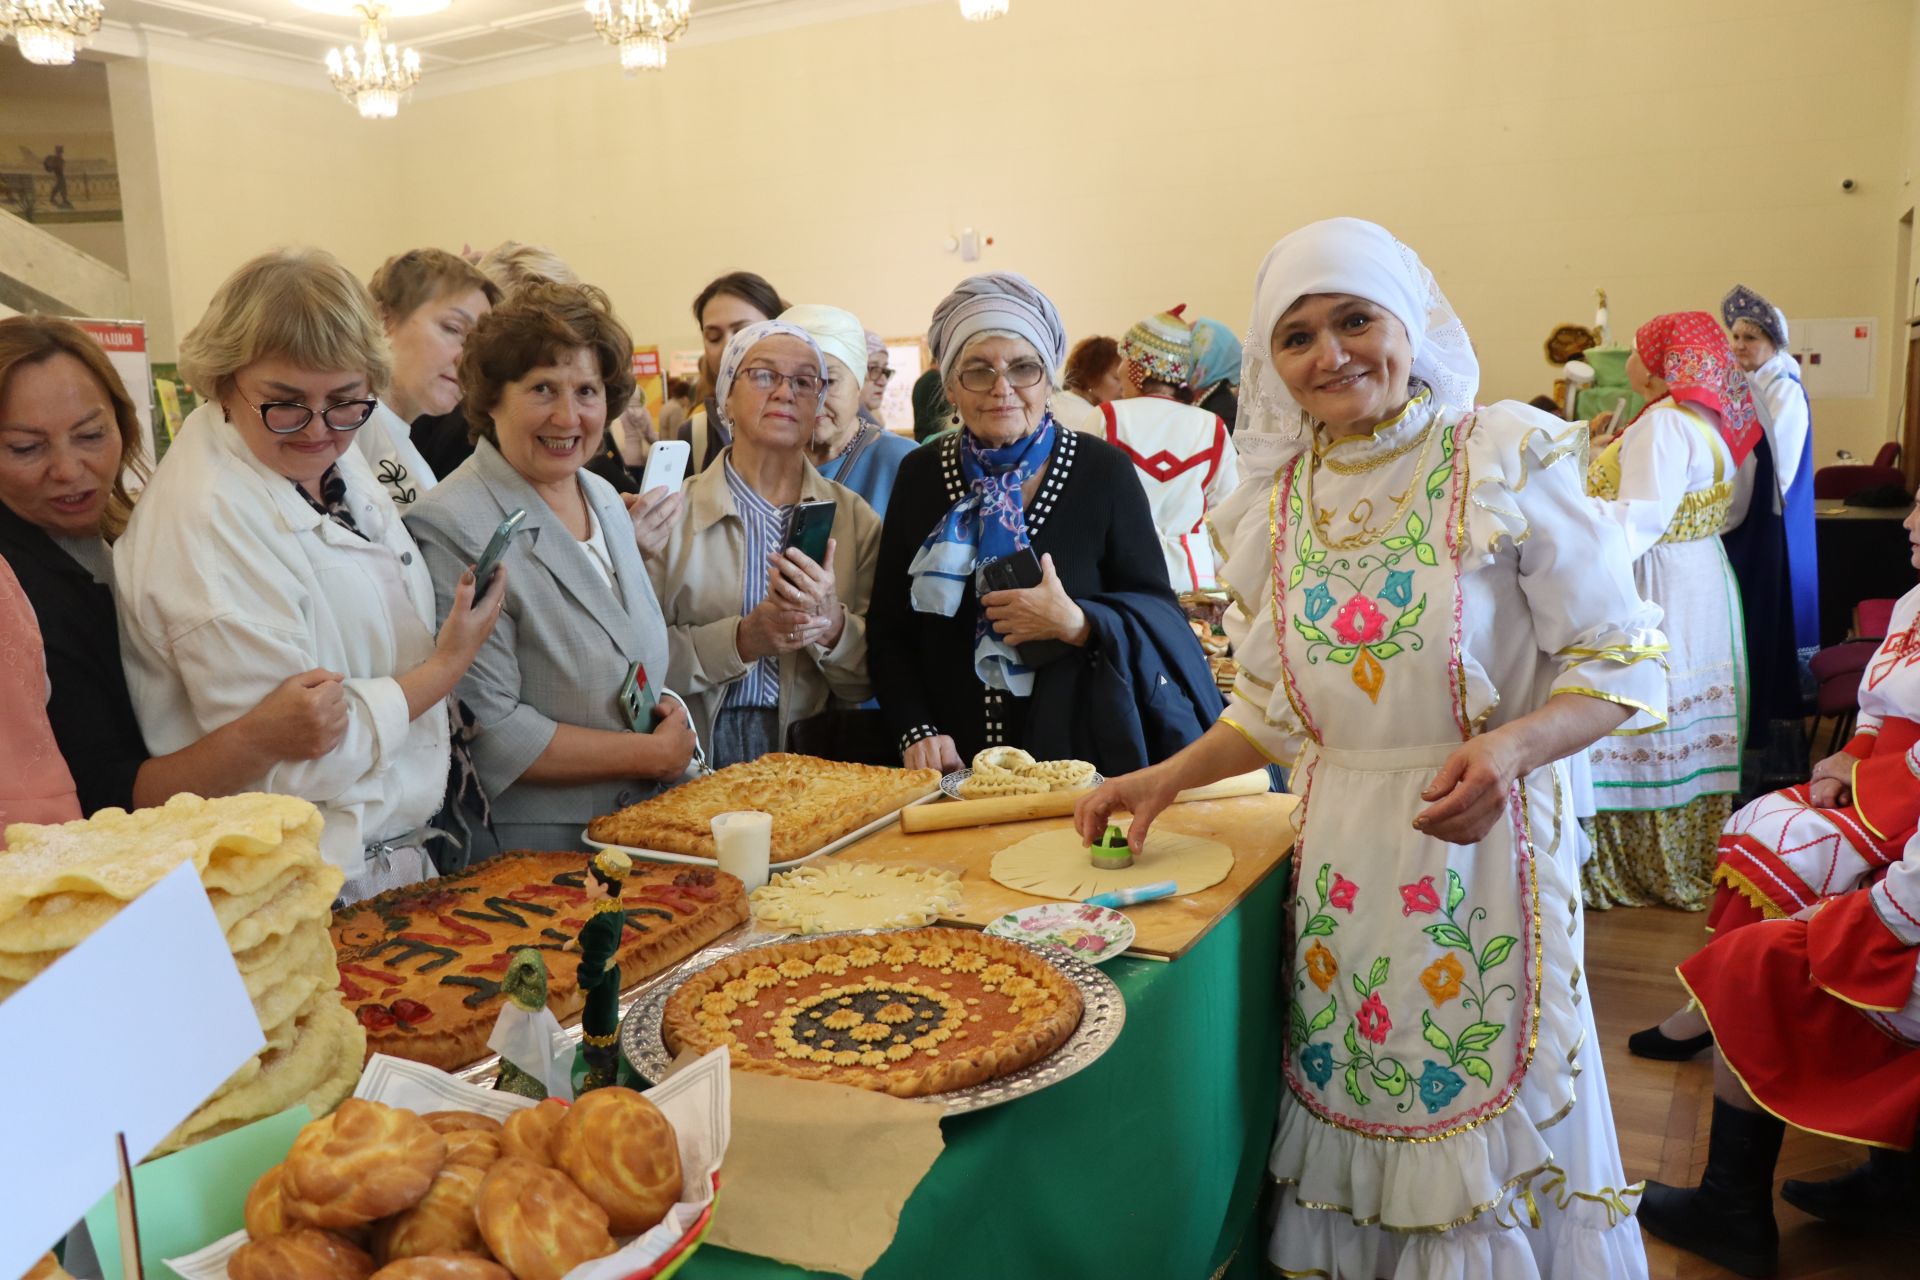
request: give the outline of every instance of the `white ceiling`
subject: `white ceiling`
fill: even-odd
[[[333,45],[352,42],[358,35],[358,19],[309,11],[290,0],[111,0],[106,9],[109,23],[143,34],[158,34],[241,52],[293,59],[310,64]],[[427,70],[468,66],[498,58],[547,52],[568,44],[598,39],[582,3],[542,3],[538,0],[455,0],[438,13],[388,19],[389,32],[396,41],[419,49]],[[695,14],[742,7],[737,0],[695,0]]]
[[[292,62],[311,69],[330,47],[358,39],[358,18],[315,12],[290,0],[107,0],[105,29],[95,44],[102,52],[129,56],[220,61],[259,74],[286,70]],[[557,63],[615,55],[598,38],[580,0],[454,0],[438,13],[388,19],[391,38],[420,52],[426,76],[422,89],[433,85],[437,73],[442,88],[465,87],[548,71]],[[693,0],[693,20],[685,42],[694,44],[931,2],[927,0]]]

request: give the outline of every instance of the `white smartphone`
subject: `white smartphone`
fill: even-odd
[[[676,439],[666,439],[655,442],[649,451],[640,488],[642,495],[662,486],[670,493],[679,493],[683,484],[690,456],[691,446],[688,442]]]

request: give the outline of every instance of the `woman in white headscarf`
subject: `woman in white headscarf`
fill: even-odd
[[[1563,758],[1609,732],[1661,723],[1665,680],[1659,662],[1633,660],[1663,644],[1656,612],[1637,595],[1621,533],[1590,517],[1574,425],[1508,401],[1475,411],[1478,368],[1464,329],[1420,260],[1378,225],[1346,218],[1310,224],[1277,243],[1257,275],[1236,441],[1249,477],[1212,519],[1234,603],[1227,622],[1242,669],[1226,714],[1198,743],[1161,765],[1110,782],[1081,802],[1076,823],[1092,839],[1116,810],[1131,810],[1134,846],[1176,791],[1269,761],[1291,765],[1303,799],[1280,1124],[1269,1166],[1281,1190],[1269,1258],[1286,1274],[1406,1280],[1645,1277],[1647,1268],[1616,1143],[1584,979],[1574,833]]]
[[[826,360],[827,386],[806,453],[821,475],[856,492],[883,518],[886,513],[888,501],[901,461],[916,447],[914,441],[862,416],[869,336],[852,313],[840,308],[816,304],[800,304],[789,308],[779,318],[804,330],[816,341]]]

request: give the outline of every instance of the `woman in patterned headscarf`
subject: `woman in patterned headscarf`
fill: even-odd
[[[1231,436],[1237,425],[1239,387],[1243,352],[1238,336],[1223,321],[1202,317],[1195,321],[1193,338],[1195,405],[1219,416]]]
[[[1087,645],[1094,629],[1083,601],[1102,592],[1153,594],[1178,619],[1144,495],[1125,456],[1103,442],[1057,424],[1047,405],[1066,353],[1064,332],[1052,302],[1022,276],[997,272],[964,280],[936,309],[928,339],[963,429],[909,455],[899,470],[883,533],[870,618],[870,663],[876,695],[908,766],[955,770],[988,745],[1033,746],[1029,708],[1038,670]],[[1010,557],[1039,570],[1031,586],[977,594],[975,570]]]
[[[1640,328],[1626,366],[1630,385],[1649,403],[1591,465],[1587,482],[1603,516],[1624,533],[1641,595],[1661,607],[1670,651],[1661,658],[1669,673],[1669,724],[1643,736],[1603,738],[1588,752],[1599,810],[1590,823],[1595,854],[1583,869],[1583,894],[1589,908],[1657,903],[1698,911],[1708,906],[1716,844],[1738,790],[1747,698],[1740,596],[1718,536],[1732,500],[1734,471],[1759,436],[1751,402],[1720,327],[1704,312],[1658,316]]]
[[[1475,410],[1479,368],[1464,328],[1420,259],[1381,226],[1344,217],[1303,227],[1275,245],[1256,278],[1237,439],[1248,478],[1213,516],[1235,605],[1226,618],[1241,669],[1227,713],[1199,742],[1162,765],[1111,781],[1080,802],[1075,824],[1091,840],[1118,808],[1131,811],[1134,847],[1177,791],[1269,762],[1292,764],[1303,801],[1281,1102],[1270,1169],[1279,1186],[1269,1260],[1282,1274],[1351,1277],[1643,1280],[1648,1271],[1617,1146],[1586,987],[1564,758],[1613,729],[1660,723],[1665,672],[1638,657],[1664,647],[1655,611],[1638,596],[1619,531],[1593,517],[1577,468],[1582,428],[1510,401]]]

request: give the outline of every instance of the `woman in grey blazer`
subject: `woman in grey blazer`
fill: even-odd
[[[606,481],[583,469],[632,395],[631,341],[597,288],[541,284],[527,287],[481,320],[468,342],[459,368],[467,418],[475,433],[475,454],[411,507],[406,520],[425,557],[443,615],[464,567],[476,562],[504,517],[523,508],[528,515],[507,556],[513,563],[502,619],[457,690],[479,725],[472,752],[504,849],[581,849],[588,820],[656,793],[683,776],[695,744],[683,705],[671,698],[659,704],[651,733],[632,733],[618,698],[623,682],[634,668],[652,696],[661,694],[668,667],[667,633],[623,498]]]

